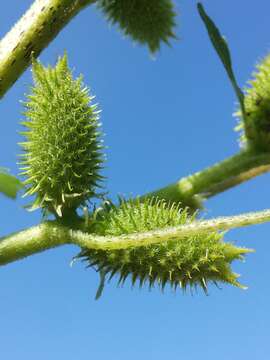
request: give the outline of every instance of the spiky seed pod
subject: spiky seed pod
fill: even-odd
[[[65,55],[57,61],[56,67],[44,67],[38,62],[33,62],[33,70],[34,84],[31,94],[27,96],[28,100],[24,103],[26,120],[22,123],[26,129],[23,133],[26,141],[20,144],[24,150],[21,163],[22,174],[26,177],[25,183],[27,187],[26,195],[37,195],[32,208],[41,207],[61,217],[65,211],[74,210],[88,199],[95,196],[102,177],[100,171],[103,161],[102,147],[100,138],[97,105],[91,103],[93,99],[87,88],[83,87],[82,78],[73,79],[67,63],[67,56]]]
[[[270,151],[270,55],[268,55],[261,63],[257,65],[257,69],[253,75],[253,79],[249,81],[249,85],[245,90],[245,97],[244,101],[246,113],[245,120],[242,119],[239,111],[237,114],[240,118],[240,125],[236,128],[242,132],[241,141],[243,145],[251,149],[258,151],[266,152]]]
[[[181,287],[181,289],[202,287],[207,292],[207,283],[212,282],[216,284],[219,282],[231,284],[238,287],[243,287],[237,280],[238,275],[232,272],[230,265],[233,260],[240,259],[251,250],[234,246],[233,244],[223,242],[223,234],[218,232],[212,232],[207,234],[203,233],[193,236],[160,244],[108,251],[85,249],[78,255],[90,264],[89,265],[97,268],[103,275],[108,274],[111,279],[115,274],[119,274],[119,284],[124,283],[129,275],[133,284],[137,281],[142,285],[148,282],[150,289],[156,282],[163,289],[167,283],[173,288]],[[120,236],[124,234],[142,232],[190,223],[197,220],[188,214],[187,209],[181,209],[175,204],[168,205],[164,201],[152,200],[144,203],[137,201],[124,202],[117,208],[112,208],[107,214],[103,214],[103,219],[90,230],[102,235]]]
[[[173,29],[175,25],[175,18],[176,14],[174,10],[174,6],[171,0],[99,0],[97,4],[103,11],[109,20],[114,24],[118,24],[124,33],[126,35],[130,36],[135,41],[143,44],[147,44],[151,52],[156,52],[160,47],[161,42],[169,43],[170,39],[175,37]]]

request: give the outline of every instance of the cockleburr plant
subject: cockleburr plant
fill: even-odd
[[[268,54],[257,66],[257,68],[253,75],[253,79],[249,81],[248,85],[245,89],[245,95],[244,99],[245,109],[245,118],[239,111],[237,114],[240,118],[240,122],[237,128],[242,132],[241,141],[244,147],[259,152],[270,152],[270,84],[269,80],[270,76],[270,57]]]
[[[168,284],[173,287],[192,288],[201,287],[206,292],[208,283],[226,283],[241,287],[237,280],[237,276],[231,269],[231,262],[243,258],[250,250],[223,241],[224,231],[237,227],[270,221],[270,210],[236,216],[206,220],[196,219],[196,210],[202,208],[203,200],[262,173],[270,170],[270,161],[268,125],[268,76],[269,60],[265,61],[259,68],[251,89],[247,90],[245,96],[239,87],[234,76],[230,52],[227,44],[214,23],[206,13],[202,5],[198,3],[198,10],[205,24],[212,43],[224,66],[235,91],[240,104],[247,144],[246,149],[222,162],[134,200],[122,201],[116,206],[105,206],[97,210],[84,208],[84,218],[77,209],[93,199],[99,197],[98,188],[101,184],[103,155],[97,108],[87,90],[82,84],[82,78],[74,79],[67,65],[67,57],[60,58],[55,68],[44,66],[33,60],[34,87],[25,104],[24,141],[21,165],[25,177],[26,195],[35,196],[32,208],[40,207],[43,211],[53,213],[57,218],[3,238],[0,242],[0,264],[4,265],[42,251],[66,244],[76,244],[81,250],[78,256],[97,269],[101,275],[100,294],[107,277],[119,276],[119,282],[123,283],[129,277],[134,284],[137,280],[143,286],[146,282],[151,287],[158,283],[162,289]],[[174,35],[175,12],[171,0],[150,1],[134,0],[79,0],[75,2],[68,0],[35,1],[33,6],[0,44],[0,96],[2,96],[27,66],[31,57],[35,57],[73,16],[88,4],[96,2],[111,22],[118,23],[123,32],[135,40],[147,45],[152,52],[158,50],[161,42],[169,42]],[[0,181],[0,191],[9,196],[15,196],[19,183],[15,182],[10,190],[7,186],[8,175],[2,173]]]
[[[93,99],[87,88],[83,86],[81,77],[74,80],[67,64],[67,55],[59,59],[55,67],[44,68],[39,62],[33,61],[33,75],[35,84],[31,94],[27,96],[28,100],[24,103],[26,120],[22,123],[27,130],[23,132],[26,141],[20,144],[24,150],[20,164],[25,178],[24,184],[28,187],[25,195],[35,195],[35,200],[31,208],[40,207],[46,209],[60,217],[66,212],[73,211],[80,206],[85,204],[86,200],[97,195],[97,190],[102,179],[100,172],[103,160],[102,145],[100,138],[98,109],[96,104],[92,104]]]
[[[160,47],[161,42],[169,43],[171,39],[175,37],[174,31],[176,14],[173,2],[170,0],[146,0],[98,0],[97,4],[105,14],[109,21],[114,24],[118,24],[124,34],[130,36],[135,41],[147,45],[151,52],[156,52]]]
[[[135,42],[148,46],[151,52],[156,52],[160,47],[162,43],[169,43],[170,40],[175,37],[174,30],[176,20],[176,11],[175,6],[172,0],[75,0],[35,0],[29,9],[0,42],[0,99],[31,63],[31,57],[37,58],[42,51],[57,35],[77,14],[90,5],[94,5],[104,13],[109,22],[119,25],[122,31]]]
[[[53,213],[58,217],[69,221],[72,214],[80,206],[97,195],[96,190],[101,179],[100,171],[103,158],[96,105],[89,105],[92,99],[88,94],[88,90],[82,87],[82,78],[74,80],[67,64],[67,55],[59,59],[55,67],[45,67],[34,60],[33,67],[34,85],[25,105],[26,109],[25,114],[27,120],[22,123],[27,129],[23,134],[27,140],[22,143],[24,151],[22,163],[24,167],[25,183],[27,187],[26,195],[35,195],[34,207],[38,206]],[[167,283],[176,289],[179,285],[183,289],[200,286],[206,291],[208,282],[222,282],[241,287],[237,280],[237,275],[231,271],[230,265],[233,260],[240,259],[250,250],[236,247],[223,241],[223,234],[217,231],[199,232],[195,235],[174,237],[160,243],[139,246],[135,244],[127,247],[100,249],[82,246],[82,250],[78,257],[86,259],[91,266],[95,265],[102,274],[119,274],[122,283],[129,275],[134,283],[138,280],[142,286],[147,281],[151,287],[157,282],[163,289]],[[195,223],[195,214],[191,217],[187,208],[182,208],[180,203],[176,204],[153,198],[153,199],[122,201],[118,207],[112,206],[89,214],[89,223],[82,225],[82,219],[77,218],[74,226],[93,236],[108,238],[160,230]]]
[[[137,280],[141,286],[148,284],[150,288],[157,284],[163,289],[166,285],[170,285],[175,290],[178,286],[184,290],[200,287],[206,292],[208,283],[227,283],[239,287],[243,287],[237,280],[238,275],[232,272],[230,266],[231,262],[238,259],[243,259],[244,255],[252,250],[235,246],[223,241],[223,233],[215,231],[202,232],[198,230],[197,234],[182,237],[177,235],[171,240],[157,244],[113,250],[83,249],[78,257],[86,261],[90,266],[94,267],[104,275],[108,275],[111,279],[114,275],[119,276],[119,284],[123,284],[128,277],[132,280],[133,285]],[[196,223],[195,215],[190,216],[187,209],[181,209],[181,205],[173,203],[169,204],[164,201],[152,198],[152,200],[147,200],[143,203],[139,200],[122,201],[119,207],[113,207],[99,215],[100,219],[97,223],[93,223],[90,228],[91,232],[104,236],[119,236],[146,232],[151,230],[164,229],[181,225]]]
[[[34,85],[24,104],[26,120],[22,124],[27,128],[23,133],[26,141],[21,144],[24,150],[21,162],[25,178],[26,191],[25,195],[34,195],[35,199],[32,208],[39,207],[54,214],[57,219],[33,230],[40,243],[34,245],[35,252],[66,243],[74,243],[82,248],[77,258],[81,258],[100,272],[103,286],[106,276],[119,275],[119,282],[124,283],[127,278],[131,278],[132,283],[139,282],[141,286],[147,283],[151,287],[158,283],[162,290],[167,284],[175,289],[180,286],[183,290],[200,287],[206,292],[208,283],[226,283],[239,287],[243,286],[237,281],[238,275],[231,270],[231,263],[235,260],[243,258],[250,250],[223,241],[223,230],[246,223],[243,219],[232,223],[230,219],[213,224],[205,228],[202,222],[196,219],[196,212],[190,215],[190,209],[180,202],[176,203],[150,196],[126,201],[122,200],[118,206],[110,205],[85,213],[85,218],[80,217],[76,211],[78,207],[98,196],[97,190],[102,179],[100,172],[103,160],[103,149],[99,127],[97,106],[90,104],[93,98],[89,96],[87,88],[83,87],[81,77],[74,80],[67,64],[67,55],[59,59],[55,67],[45,67],[38,62],[33,62]],[[12,240],[2,242],[3,264],[12,260],[14,243],[17,248],[15,258],[25,257],[31,249],[33,234],[23,233]],[[19,250],[16,245],[19,238],[27,236],[31,237]],[[268,218],[268,212],[263,218]]]

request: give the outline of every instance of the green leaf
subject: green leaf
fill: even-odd
[[[210,39],[214,48],[223,64],[237,97],[241,107],[242,113],[244,117],[245,112],[244,103],[244,95],[242,91],[238,85],[233,71],[231,58],[230,51],[226,42],[223,36],[221,35],[219,30],[213,21],[206,13],[201,3],[198,3],[197,7],[200,15],[205,25]]]
[[[17,193],[23,186],[21,182],[15,177],[7,173],[5,169],[1,168],[0,169],[0,192],[11,198],[16,198]]]
[[[100,277],[100,282],[96,293],[95,300],[98,300],[102,295],[105,285],[106,277],[106,273],[103,271],[101,269],[99,273]]]

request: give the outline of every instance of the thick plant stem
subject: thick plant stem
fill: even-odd
[[[0,241],[0,265],[4,265],[9,263],[46,250],[52,248],[60,246],[69,243],[69,237],[68,232],[66,228],[55,223],[51,222],[52,223],[44,223],[39,225],[22,231],[11,235],[5,238]]]
[[[195,210],[201,207],[201,198],[208,198],[255,177],[266,172],[270,171],[270,153],[255,153],[247,151],[241,151],[241,152],[229,158],[203,170],[187,177],[181,179],[175,183],[150,193],[143,196],[142,199],[150,197],[158,197],[169,201],[180,202],[194,210]]]
[[[127,235],[126,234],[118,237],[102,236],[91,234],[78,230],[73,230],[57,221],[47,222],[39,225],[6,237],[0,240],[0,265],[4,265],[31,255],[37,253],[66,244],[73,244],[83,248],[106,250],[122,249],[130,247],[144,246],[169,241],[175,241],[204,232],[221,231],[270,221],[270,210],[266,210],[259,212],[251,213],[230,217],[226,217],[200,221],[194,221],[183,225],[150,231],[142,233],[135,233]]]
[[[197,233],[229,230],[235,228],[258,224],[270,221],[270,209],[258,212],[254,212],[228,217],[222,217],[201,221],[193,221],[184,225],[182,225],[149,231],[142,233],[125,234],[117,237],[115,236],[96,236],[92,234],[88,234],[77,230],[70,232],[71,243],[76,244],[83,248],[91,248],[104,250],[123,249],[131,247],[145,246],[170,241],[178,241],[179,239],[197,235]]]
[[[0,42],[0,99],[29,65],[31,60],[31,56],[37,57],[40,53],[56,36],[65,25],[80,11],[85,7],[96,0],[36,0],[25,14],[13,28],[6,35]]]

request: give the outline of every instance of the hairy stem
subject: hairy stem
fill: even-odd
[[[241,152],[229,158],[203,170],[187,177],[185,177],[174,183],[143,196],[142,199],[150,197],[158,197],[169,201],[180,202],[189,207],[195,210],[201,207],[201,198],[208,198],[255,177],[266,172],[270,171],[270,154],[266,153],[261,153],[257,154],[247,151],[241,151]]]
[[[0,99],[29,65],[31,60],[31,56],[37,57],[40,53],[56,36],[65,25],[80,11],[85,7],[96,0],[36,0],[25,14],[13,28],[6,35],[0,42]]]
[[[0,242],[0,264],[4,265],[9,263],[46,250],[52,248],[60,246],[69,243],[69,237],[68,232],[66,227],[60,226],[56,223],[52,222],[53,223],[43,223],[37,226],[16,233],[4,238]]]
[[[71,232],[71,242],[78,245],[83,248],[91,248],[104,250],[121,249],[132,247],[143,246],[169,241],[175,241],[204,232],[223,231],[235,228],[258,224],[270,221],[270,209],[258,212],[254,212],[228,217],[222,217],[201,221],[195,221],[182,225],[149,231],[141,233],[125,234],[118,237],[105,236],[96,236],[78,231]]]
[[[122,249],[130,247],[143,246],[160,243],[166,241],[174,241],[203,232],[208,232],[222,230],[226,230],[270,221],[270,209],[264,211],[251,213],[230,217],[224,217],[201,221],[196,221],[183,225],[161,229],[140,233],[127,234],[117,237],[106,236],[106,237],[88,233],[78,230],[73,230],[66,226],[56,221],[46,222],[39,225],[8,236],[0,240],[0,265],[4,265],[31,255],[37,253],[66,244],[74,244],[84,248],[98,249],[105,250]]]

